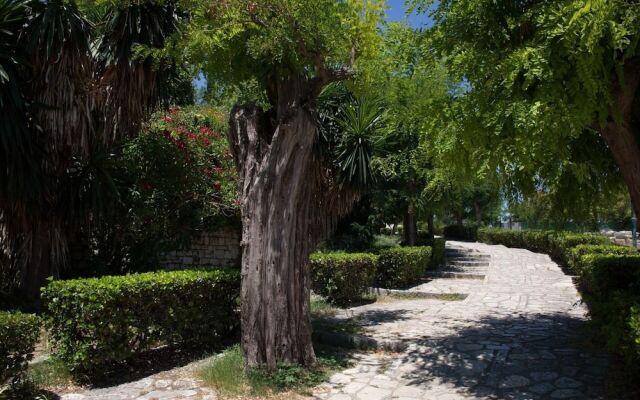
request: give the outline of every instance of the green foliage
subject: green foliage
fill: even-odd
[[[431,264],[432,251],[430,247],[426,246],[420,246],[416,247],[403,247],[387,249],[380,252],[377,269],[376,280],[379,287],[391,289],[394,288],[403,288],[415,282],[420,279]]]
[[[476,241],[478,236],[478,225],[448,225],[443,228],[443,233],[446,238],[455,240]]]
[[[640,254],[626,255],[594,254],[586,254],[579,260],[581,275],[581,281],[588,292],[604,298],[614,291],[630,291],[636,293],[640,290]]]
[[[377,256],[366,253],[339,253],[315,253],[311,255],[310,260],[312,279],[312,288],[314,292],[323,296],[336,304],[347,304],[362,297],[366,292],[367,288],[372,286],[376,270]]]
[[[567,266],[572,253],[573,248],[579,245],[610,245],[611,241],[607,237],[599,235],[567,233],[560,232],[550,237],[551,251],[550,256],[551,254],[552,259],[560,264]]]
[[[258,369],[252,369],[248,370],[244,367],[244,363],[240,346],[233,346],[215,358],[200,371],[200,375],[206,383],[216,388],[218,392],[226,396],[266,396],[289,391],[303,392],[325,381],[334,371],[349,367],[351,363],[346,352],[335,349],[316,345],[317,367],[308,369],[295,365],[278,365],[274,370]]]
[[[383,8],[383,2],[370,0],[366,5],[362,1],[352,0],[338,2],[327,0],[312,3],[304,1],[261,0],[249,3],[241,0],[232,0],[218,3],[199,3],[192,11],[193,19],[188,28],[188,52],[194,60],[200,63],[210,82],[220,81],[235,83],[256,80],[264,90],[270,91],[267,83],[275,77],[284,78],[316,72],[331,65],[338,66],[350,64],[354,55],[352,51],[357,50],[359,57],[367,57],[377,50],[378,37],[376,33],[377,24]]]
[[[617,255],[592,253],[583,255],[579,258],[577,268],[580,272],[580,281],[584,299],[589,307],[590,313],[600,335],[605,342],[609,350],[619,355],[625,361],[631,375],[640,373],[637,366],[640,359],[640,348],[638,344],[638,309],[640,305],[640,254]]]
[[[46,322],[50,333],[55,355],[67,364],[72,372],[93,375],[103,373],[134,355],[163,343],[168,344],[180,343],[190,345],[202,345],[211,344],[237,327],[238,321],[236,310],[240,281],[238,272],[229,270],[189,271],[161,272],[63,281],[53,280],[43,290],[42,297],[46,310]]]
[[[24,378],[28,363],[32,358],[35,347],[40,335],[40,319],[34,315],[17,312],[8,312],[0,311],[0,397],[2,397],[3,386],[7,384],[17,384]]]
[[[605,237],[600,235],[588,234],[578,234],[570,232],[556,231],[532,230],[513,230],[489,228],[482,228],[478,230],[478,240],[490,244],[500,244],[510,247],[522,248],[537,252],[549,254],[553,260],[565,266],[570,259],[572,249],[579,245],[606,245],[612,243]]]
[[[523,248],[536,252],[551,253],[551,246],[550,237],[556,233],[554,231],[532,230],[511,230],[495,228],[480,228],[478,231],[478,241],[490,244],[501,244],[508,247]]]
[[[138,136],[125,142],[120,153],[111,162],[111,172],[118,189],[120,201],[96,231],[98,249],[89,255],[92,271],[75,271],[84,275],[109,273],[140,272],[157,267],[160,253],[170,251],[188,245],[191,238],[204,231],[213,230],[222,225],[239,223],[236,173],[226,134],[226,118],[222,112],[208,107],[192,107],[184,108],[172,107],[169,111],[156,113]]]
[[[430,269],[434,269],[445,264],[446,258],[446,240],[443,238],[434,238],[429,245],[432,249],[432,253],[430,262],[429,267]]]
[[[617,255],[638,254],[637,250],[631,247],[608,244],[606,245],[588,245],[582,244],[574,247],[569,253],[567,260],[567,264],[575,274],[580,275],[582,272],[582,264],[581,260],[583,256],[591,254],[612,255]]]
[[[451,1],[411,0],[418,10],[430,13],[435,24],[428,32],[432,47],[444,58],[451,78],[463,89],[452,103],[439,113],[429,134],[437,144],[439,163],[455,165],[471,171],[498,171],[505,186],[519,194],[531,194],[542,188],[559,196],[553,202],[562,213],[583,214],[591,212],[592,197],[603,198],[620,184],[620,178],[608,148],[594,130],[608,119],[620,119],[611,97],[611,82],[621,75],[624,65],[638,55],[640,7],[637,2],[622,0],[601,1],[599,6],[584,11],[585,0],[566,0],[539,2],[503,0],[471,0]]]

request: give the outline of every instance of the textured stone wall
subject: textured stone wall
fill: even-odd
[[[162,266],[167,269],[183,269],[203,267],[240,267],[240,262],[241,252],[240,247],[241,233],[239,228],[225,227],[215,232],[202,234],[199,238],[192,240],[190,248],[185,250],[173,251],[165,254],[161,259]]]
[[[617,232],[611,231],[606,231],[601,233],[605,235],[614,243],[627,246],[632,246],[632,231],[621,231]],[[638,248],[640,248],[640,239]]]

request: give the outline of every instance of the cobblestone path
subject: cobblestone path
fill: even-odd
[[[589,350],[583,332],[586,311],[579,301],[579,296],[571,280],[548,256],[522,250],[474,243],[448,242],[448,247],[477,252],[490,256],[489,266],[477,263],[485,279],[456,279],[436,278],[410,290],[433,293],[468,293],[465,301],[411,300],[362,306],[349,310],[349,314],[357,316],[366,324],[370,335],[378,338],[407,340],[408,349],[400,354],[362,354],[353,368],[334,375],[328,384],[322,385],[315,394],[317,399],[338,400],[428,399],[432,400],[481,399],[603,399],[603,379],[606,373],[607,357],[593,349]],[[471,276],[478,273],[466,270]]]
[[[474,243],[448,242],[449,251],[485,255],[465,260],[464,253],[460,258],[461,262],[437,272],[432,280],[409,290],[437,294],[457,293],[469,295],[462,301],[445,301],[430,299],[413,299],[377,303],[350,309],[343,316],[358,316],[372,337],[405,341],[409,344],[407,350],[400,354],[372,353],[356,355],[355,367],[332,376],[329,382],[318,387],[313,397],[324,400],[380,400],[527,399],[602,399],[602,386],[607,364],[607,356],[586,349],[582,332],[586,312],[571,279],[547,256],[523,250]],[[205,387],[194,375],[202,361],[184,367],[160,373],[141,380],[114,387],[62,394],[61,400],[127,400],[131,399],[162,400],[192,399],[213,400],[217,397],[213,390]],[[449,279],[452,275],[475,279]],[[486,262],[473,262],[475,258]]]

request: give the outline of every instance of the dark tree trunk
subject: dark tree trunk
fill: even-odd
[[[36,221],[32,220],[27,233],[23,235],[19,242],[14,248],[14,254],[20,254],[13,261],[18,263],[19,277],[19,293],[24,301],[29,305],[39,308],[40,304],[40,288],[45,286],[49,277],[58,277],[58,262],[64,264],[67,254],[64,245],[64,232],[61,225],[54,219],[50,220],[44,217]]]
[[[308,257],[316,238],[314,222],[314,196],[312,147],[315,136],[314,121],[306,106],[305,79],[301,78],[278,82],[276,115],[269,119],[260,109],[252,106],[236,108],[232,111],[230,138],[240,181],[242,224],[242,274],[241,307],[242,345],[246,365],[250,367],[263,366],[274,368],[278,362],[311,366],[317,362],[311,341],[310,304],[310,272],[308,266]]]
[[[417,223],[415,206],[413,202],[409,202],[405,215],[404,220],[404,238],[406,246],[415,246],[417,242]]]
[[[482,208],[478,202],[476,201],[474,201],[474,207],[476,219],[477,223],[480,224],[482,223]]]
[[[613,80],[611,92],[614,103],[614,112],[619,113],[619,119],[610,118],[606,125],[600,129],[600,133],[607,144],[629,190],[632,204],[637,216],[640,215],[640,146],[638,140],[640,136],[640,127],[634,126],[633,113],[634,100],[640,88],[640,60],[629,60],[624,67],[624,82],[620,82],[617,78]]]

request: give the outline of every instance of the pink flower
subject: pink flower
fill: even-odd
[[[221,183],[219,182],[214,182],[213,186],[216,191],[220,191],[221,189]]]
[[[204,146],[209,146],[210,144],[210,143],[209,139],[205,137],[206,138],[203,138],[202,142]]]
[[[213,133],[212,129],[207,126],[201,126],[199,130],[201,134],[207,135],[211,135]]]
[[[225,171],[224,170],[222,167],[217,167],[213,168],[213,170],[216,174],[220,174]]]
[[[163,121],[169,123],[173,122],[173,118],[169,116],[166,116],[162,118]]]
[[[187,132],[187,137],[191,140],[195,140],[197,139],[197,135],[191,132]]]

